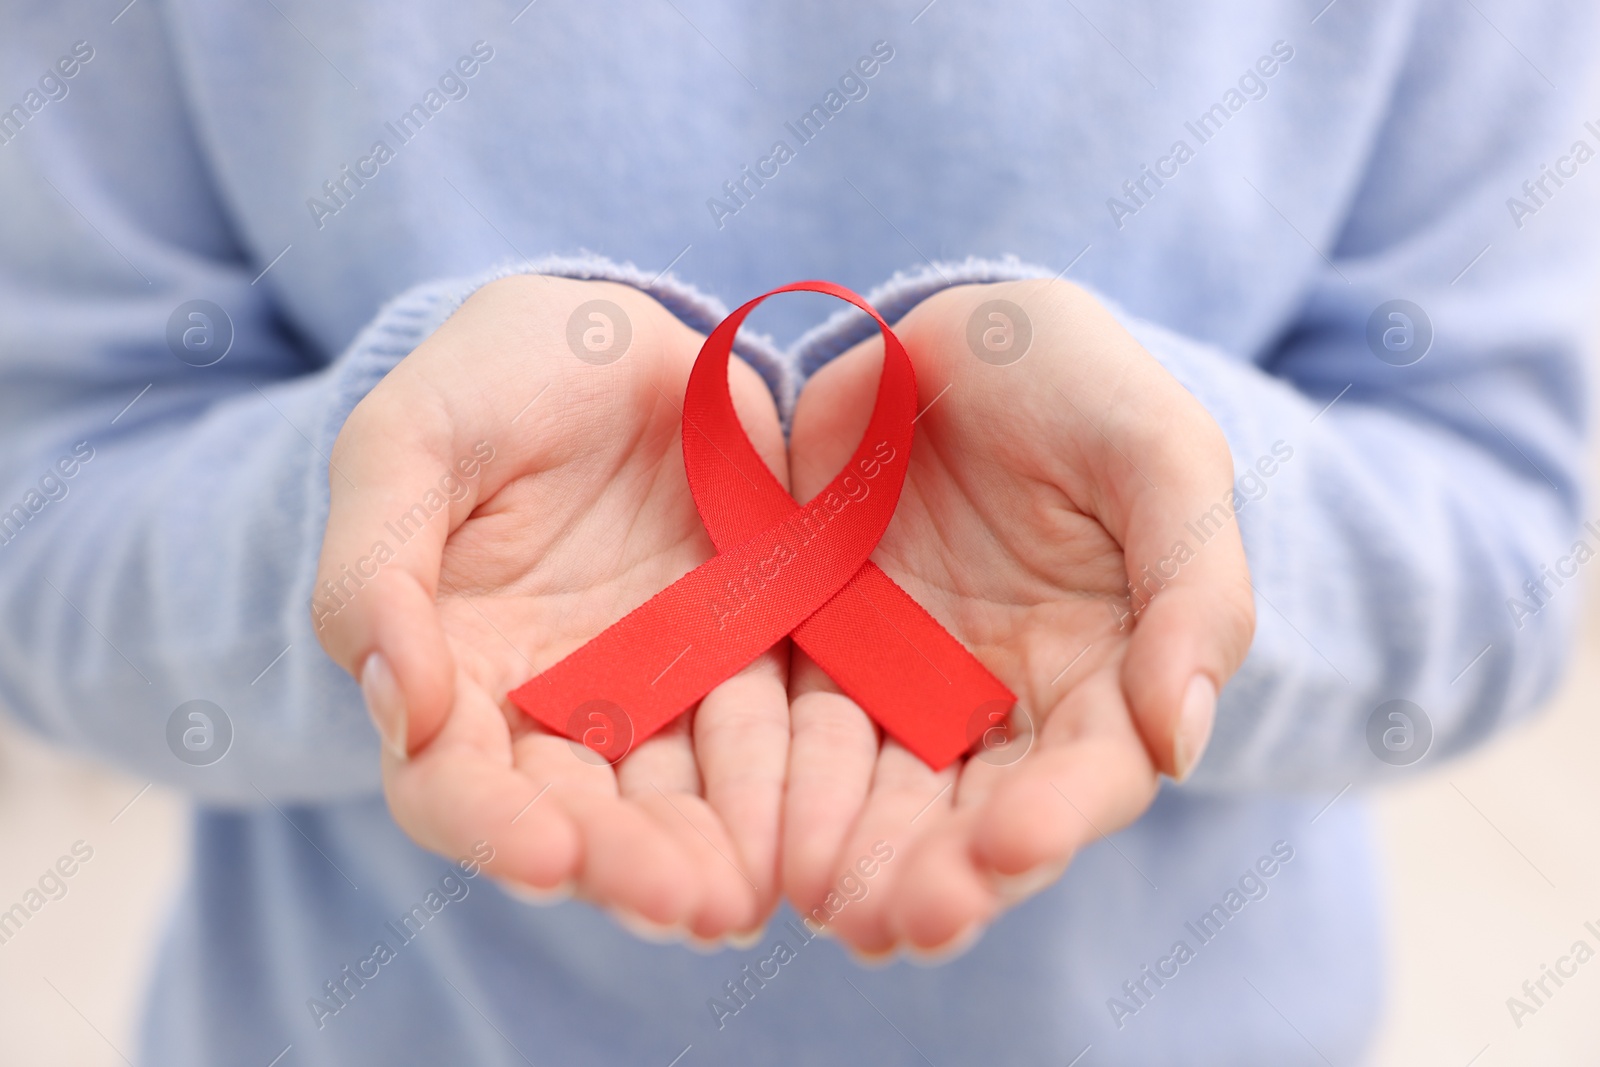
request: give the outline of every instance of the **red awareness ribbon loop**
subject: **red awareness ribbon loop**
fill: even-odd
[[[698,510],[718,553],[561,661],[509,694],[512,702],[541,724],[614,760],[696,704],[710,691],[788,635],[891,736],[936,770],[944,768],[968,749],[1009,710],[1016,698],[969,651],[868,558],[891,520],[909,467],[917,393],[912,361],[888,325],[862,297],[832,282],[806,281],[789,284],[750,301],[728,316],[706,339],[690,375],[684,400],[682,436],[686,476]],[[793,291],[821,292],[847,301],[873,317],[885,338],[885,360],[869,425],[846,467],[810,501],[798,505],[767,468],[738,422],[728,386],[728,363],[735,335],[750,312],[770,296]]]

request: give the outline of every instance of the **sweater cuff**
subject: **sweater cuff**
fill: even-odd
[[[999,259],[972,257],[959,261],[936,261],[912,270],[899,272],[866,294],[865,298],[892,327],[919,303],[952,286],[1055,277],[1059,273],[1010,255]],[[803,382],[823,366],[853,346],[877,334],[877,325],[865,314],[851,306],[837,312],[821,325],[807,332],[796,342],[793,350],[799,381]]]
[[[650,295],[683,323],[701,334],[709,334],[729,313],[723,302],[668,273],[648,274],[630,262],[618,263],[594,254],[505,262],[477,275],[429,282],[413,287],[387,303],[357,337],[332,371],[335,378],[329,414],[321,443],[326,455],[350,411],[396,364],[433,333],[478,289],[501,278],[523,274],[539,274],[581,280],[608,281],[628,285]],[[791,362],[769,338],[741,328],[733,351],[763,377],[787,425],[800,382]]]
[[[1222,404],[1217,389],[1207,387],[1218,373],[1251,376],[1254,368],[1237,366],[1208,347],[1134,315],[1094,288],[1076,283],[1087,292],[1189,391],[1198,397],[1228,431],[1239,423],[1231,406]],[[1009,255],[998,259],[971,257],[961,261],[935,261],[913,270],[898,272],[865,296],[892,327],[924,300],[953,286],[1060,277],[1062,273]],[[802,385],[819,369],[845,351],[877,333],[877,324],[856,308],[843,308],[822,324],[805,333],[795,344],[791,354]]]

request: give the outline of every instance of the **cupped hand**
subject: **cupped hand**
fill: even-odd
[[[938,773],[879,732],[865,713],[796,648],[790,682],[792,729],[782,860],[786,893],[796,907],[861,954],[952,951],[967,944],[1006,906],[1057,878],[1076,850],[1131,823],[1153,800],[1161,773],[1182,778],[1193,767],[1209,735],[1217,690],[1239,666],[1253,634],[1253,600],[1243,549],[1231,514],[1232,464],[1224,437],[1206,411],[1085,292],[1064,282],[1023,282],[951,288],[919,305],[895,327],[917,368],[920,412],[904,494],[873,559],[1017,694],[1009,724],[973,722],[973,755]],[[790,474],[798,500],[815,493],[847,459],[865,425],[882,359],[882,340],[875,337],[837,358],[810,381],[799,399],[790,441]],[[1031,326],[1031,343],[1013,363],[1021,335],[1016,308]]]
[[[335,444],[330,473],[332,496],[312,615],[328,654],[358,678],[385,743],[382,770],[386,798],[397,823],[421,845],[454,859],[491,846],[490,874],[511,886],[548,894],[569,889],[638,927],[678,929],[707,940],[749,931],[762,922],[776,900],[778,831],[788,738],[787,645],[773,650],[707,695],[697,708],[614,763],[541,728],[507,702],[507,692],[549,667],[713,553],[685,482],[680,439],[681,400],[701,339],[646,295],[619,285],[520,275],[481,288],[356,406]],[[754,372],[735,360],[730,380],[736,409],[754,445],[781,482],[788,482],[782,434],[770,396]],[[628,739],[626,722],[587,722],[601,751],[614,752]]]

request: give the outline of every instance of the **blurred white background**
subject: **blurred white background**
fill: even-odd
[[[1504,1002],[1582,936],[1585,920],[1600,926],[1600,608],[1600,596],[1591,595],[1584,641],[1561,693],[1543,716],[1468,759],[1443,766],[1403,787],[1375,793],[1389,881],[1391,997],[1372,1067],[1490,1067],[1600,1064],[1600,962],[1584,967],[1536,1014],[1515,1028]],[[0,907],[9,906],[79,838],[94,848],[93,858],[68,881],[68,895],[49,904],[0,950],[0,1064],[36,1067],[113,1067],[133,1057],[141,985],[187,853],[183,803],[170,793],[57,754],[10,728],[0,728]]]

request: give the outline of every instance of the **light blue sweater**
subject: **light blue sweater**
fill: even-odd
[[[1594,5],[1523,0],[1400,0],[1015,3],[844,0],[759,6],[724,0],[618,3],[149,0],[133,4],[17,1],[0,28],[0,699],[41,733],[191,794],[199,805],[193,870],[151,986],[143,1061],[161,1067],[395,1064],[1067,1064],[1106,1064],[1352,1064],[1369,1039],[1384,998],[1376,872],[1356,786],[1396,771],[1373,754],[1367,720],[1384,700],[1411,699],[1432,722],[1427,767],[1532,711],[1557,676],[1570,620],[1586,390],[1578,343],[1594,279],[1600,114],[1583,112]],[[892,318],[946,282],[1058,271],[1106,296],[1136,335],[1212,412],[1230,439],[1261,624],[1247,664],[1223,695],[1214,742],[1197,776],[946,967],[859,970],[828,940],[806,943],[779,918],[756,948],[708,955],[638,942],[583,905],[535,909],[408,843],[378,796],[377,743],[352,682],[321,654],[307,621],[333,439],[354,404],[497,264],[550,257],[543,269],[635,281],[703,330],[730,304],[802,276],[868,290]],[[765,307],[744,350],[787,406],[804,376],[861,333],[861,320],[800,296]],[[191,766],[179,752],[191,699],[223,708],[233,736],[221,761]]]

